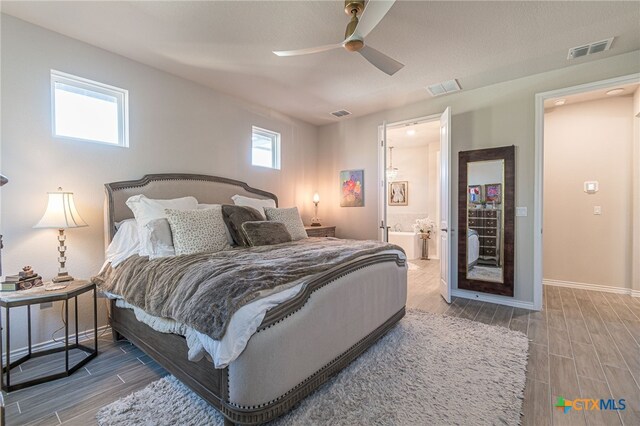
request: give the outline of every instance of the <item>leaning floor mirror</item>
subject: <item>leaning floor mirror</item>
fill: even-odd
[[[502,147],[459,152],[459,179],[458,202],[459,231],[458,238],[458,288],[468,290],[495,294],[512,297],[514,293],[514,229],[515,173],[515,146]]]

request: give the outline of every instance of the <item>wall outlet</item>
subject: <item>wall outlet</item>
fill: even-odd
[[[602,207],[600,206],[594,206],[593,213],[595,215],[601,215],[602,213]]]
[[[40,304],[40,308],[41,310],[50,308],[54,305],[53,304],[52,302],[48,302],[46,303],[42,303]]]
[[[516,207],[516,216],[521,217],[525,217],[528,215],[527,208],[528,207]]]

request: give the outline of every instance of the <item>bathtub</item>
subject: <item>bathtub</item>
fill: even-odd
[[[395,244],[403,248],[406,254],[408,259],[418,259],[421,257],[422,253],[421,247],[422,243],[419,235],[413,232],[389,231],[388,238],[390,243]]]

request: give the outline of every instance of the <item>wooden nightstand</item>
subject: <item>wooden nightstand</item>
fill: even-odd
[[[46,291],[43,286],[20,291],[0,293],[0,306],[5,308],[5,345],[0,340],[0,353],[3,348],[6,352],[6,361],[2,362],[0,356],[0,368],[1,378],[0,383],[2,390],[9,392],[60,378],[68,376],[83,366],[89,361],[97,356],[98,350],[96,285],[88,281],[75,280],[64,283],[66,287],[58,290]],[[31,333],[31,305],[64,300],[65,304],[64,314],[65,332],[64,346],[35,352],[32,348]],[[11,384],[11,369],[32,358],[48,355],[57,352],[65,352],[64,370],[42,377],[35,378],[15,384]],[[26,305],[28,348],[27,354],[12,362],[10,356],[11,351],[10,346],[10,309]],[[78,324],[78,307],[77,296],[87,292],[93,292],[93,311],[94,341],[92,346],[79,345]],[[69,304],[75,300],[75,331],[74,342],[70,342]],[[69,353],[73,349],[78,349],[89,354],[74,365],[70,366]]]
[[[335,237],[335,232],[336,226],[304,226],[307,233],[308,237]]]

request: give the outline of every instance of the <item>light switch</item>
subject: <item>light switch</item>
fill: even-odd
[[[588,193],[589,194],[593,194],[597,193],[599,189],[599,185],[598,181],[585,181],[584,184],[584,192]]]
[[[516,207],[516,216],[525,217],[528,215],[527,211],[527,207]]]
[[[600,215],[602,214],[602,210],[601,206],[594,206],[593,213],[595,215]]]

